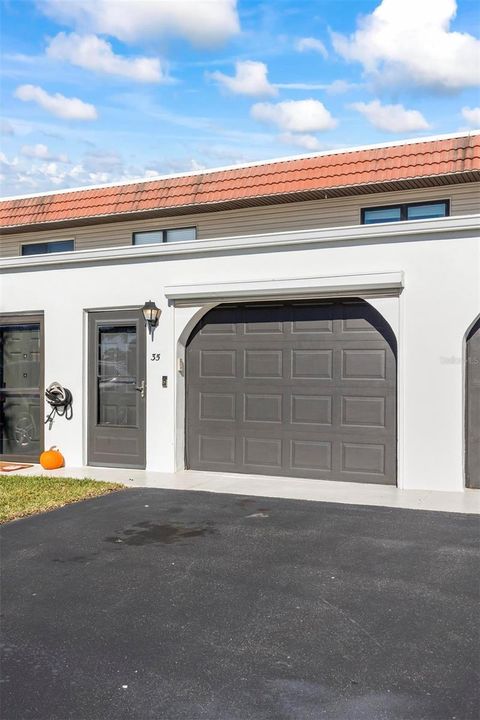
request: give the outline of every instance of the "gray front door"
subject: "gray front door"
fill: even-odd
[[[396,348],[392,331],[377,311],[361,299],[332,302],[221,306],[209,312],[193,332],[187,347],[186,366],[187,398],[187,466],[193,469],[294,476],[335,480],[396,484]]]
[[[43,419],[41,411],[43,407],[43,316],[5,316],[0,318],[0,454],[4,460],[32,460],[36,462],[43,448]]]
[[[145,378],[146,362],[145,354],[146,346],[145,329],[141,310],[94,312],[89,314],[88,455],[88,464],[101,466],[145,468],[146,394]]]
[[[466,483],[469,488],[480,488],[480,318],[475,324],[468,335],[466,357],[467,362],[466,377],[467,386],[466,393]]]

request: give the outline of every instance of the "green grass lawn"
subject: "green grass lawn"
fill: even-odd
[[[124,485],[86,479],[79,479],[59,477],[9,475],[0,473],[0,523],[61,507],[67,504],[88,498],[102,495],[122,489]]]

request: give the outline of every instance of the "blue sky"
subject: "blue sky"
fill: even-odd
[[[0,154],[2,196],[126,180],[380,142],[480,128],[479,78],[480,74],[479,8],[475,0],[279,0],[267,2],[220,0],[2,0],[2,148]]]

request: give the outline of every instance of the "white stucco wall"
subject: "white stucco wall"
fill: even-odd
[[[51,430],[46,430],[45,446],[59,445],[69,466],[78,466],[86,463],[86,323],[88,310],[140,306],[150,298],[163,310],[153,341],[147,338],[147,469],[171,472],[180,467],[182,461],[183,405],[183,379],[178,370],[177,355],[186,324],[202,311],[203,302],[179,308],[165,298],[165,286],[273,280],[280,283],[291,278],[403,273],[404,290],[396,297],[389,293],[368,300],[389,320],[398,340],[399,487],[456,490],[463,489],[464,427],[464,383],[463,352],[465,332],[480,311],[480,235],[448,228],[440,234],[418,232],[418,224],[403,224],[412,230],[402,238],[390,236],[388,228],[381,239],[340,239],[334,243],[282,244],[261,248],[250,247],[241,253],[219,241],[217,249],[202,253],[180,255],[163,253],[137,261],[127,252],[123,263],[120,254],[112,265],[86,255],[83,265],[31,266],[32,258],[24,258],[25,271],[4,264],[1,281],[1,312],[45,312],[45,385],[56,379],[74,392],[74,417],[70,422],[57,417]],[[150,362],[152,352],[162,354],[160,362]],[[168,388],[161,388],[161,376],[168,375]]]

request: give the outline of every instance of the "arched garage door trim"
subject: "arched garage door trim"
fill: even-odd
[[[466,351],[465,356],[466,360],[465,379],[466,396],[465,409],[465,478],[466,486],[472,488],[480,488],[480,315],[467,332],[466,341]]]
[[[191,333],[186,350],[186,467],[199,470],[295,476],[337,480],[396,484],[396,339],[392,329],[378,311],[358,297],[335,300],[229,304],[218,306],[204,315]]]

